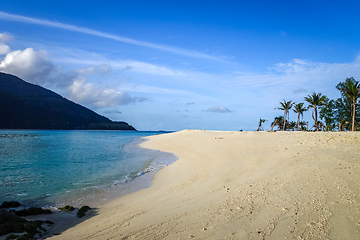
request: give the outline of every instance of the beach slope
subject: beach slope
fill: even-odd
[[[235,239],[360,239],[360,132],[222,132],[191,130],[184,131],[148,137],[149,141],[143,142],[142,147],[174,153],[180,158],[173,164],[158,172],[151,187],[115,200],[99,208],[94,216],[51,239]]]

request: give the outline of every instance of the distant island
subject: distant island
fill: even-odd
[[[13,75],[0,72],[0,129],[41,129],[64,130],[130,130],[137,131],[134,127],[125,122],[112,121],[106,117],[102,116],[87,108],[71,101],[63,97],[56,93],[37,85],[29,83]]]

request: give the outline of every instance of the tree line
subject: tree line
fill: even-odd
[[[284,111],[284,115],[282,116],[275,117],[271,124],[271,131],[276,130],[281,130],[283,131],[288,130],[307,131],[311,130],[318,131],[355,131],[360,130],[359,120],[360,122],[360,106],[358,103],[360,96],[360,83],[352,77],[350,78],[346,78],[345,81],[336,85],[336,89],[340,91],[341,97],[336,99],[330,99],[321,93],[314,93],[305,97],[304,101],[309,105],[306,107],[304,102],[296,103],[291,100],[286,102],[285,98],[276,109]],[[314,125],[309,126],[309,122],[300,121],[300,117],[302,117],[304,112],[312,109],[312,117],[314,121]],[[289,121],[289,113],[292,109],[297,115],[297,121]],[[257,131],[262,130],[262,124],[268,120],[261,118],[260,119]]]

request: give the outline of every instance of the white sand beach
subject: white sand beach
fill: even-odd
[[[93,216],[51,239],[189,239],[354,239],[360,239],[360,132],[224,132],[193,130],[184,131],[148,137],[149,141],[143,142],[142,147],[173,153],[180,158],[171,165],[157,172],[151,187],[125,196],[110,202],[93,211]]]

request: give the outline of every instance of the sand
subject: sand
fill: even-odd
[[[360,132],[220,132],[196,130],[184,130],[184,131],[149,137],[142,147],[171,152],[180,157],[175,163],[157,172],[151,187],[125,196],[107,203],[93,212],[93,216],[72,228],[50,239],[236,239],[360,239]]]

